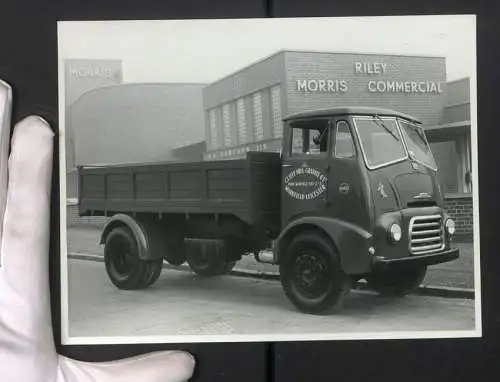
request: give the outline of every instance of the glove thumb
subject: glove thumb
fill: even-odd
[[[104,363],[90,363],[77,361],[61,356],[59,366],[58,382],[79,382],[83,381],[88,382],[92,381],[113,382],[183,382],[188,380],[193,376],[195,360],[190,354],[178,351],[168,351],[166,352],[155,352],[122,360]]]

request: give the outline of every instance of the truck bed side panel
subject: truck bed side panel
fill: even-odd
[[[262,223],[271,217],[279,214],[279,203],[269,198],[269,194],[276,196],[276,191],[270,192],[273,187],[280,182],[276,175],[279,168],[279,157],[265,153],[254,153],[259,155],[249,155],[247,159],[209,162],[111,166],[90,168],[81,168],[79,174],[79,184],[80,188],[79,205],[80,215],[109,215],[117,213],[145,213],[218,214],[226,214],[235,215],[249,224]]]

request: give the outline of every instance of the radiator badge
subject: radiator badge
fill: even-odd
[[[318,198],[327,188],[327,176],[317,169],[311,168],[307,166],[300,166],[302,167],[295,168],[284,178],[285,190],[293,199],[300,200],[310,200]]]
[[[424,192],[422,192],[418,194],[413,197],[415,199],[428,199],[433,197],[428,193]]]

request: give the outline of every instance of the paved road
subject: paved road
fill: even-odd
[[[69,259],[69,336],[142,336],[256,334],[360,333],[365,332],[448,330],[468,330],[474,327],[474,300],[468,300],[418,296],[411,296],[398,300],[384,298],[368,292],[352,292],[348,299],[342,312],[328,316],[312,316],[303,314],[295,310],[286,299],[278,282],[229,276],[208,279],[199,277],[189,272],[174,270],[164,270],[158,282],[148,289],[140,291],[119,291],[109,282],[102,263]]]
[[[470,243],[456,243],[461,251],[461,257],[457,260],[447,263],[437,265],[430,268],[423,284],[431,286],[474,289],[474,258],[473,245]],[[77,226],[68,228],[68,241],[70,253],[81,253],[99,255],[103,255],[103,247],[98,244],[100,230],[89,226]],[[260,264],[251,256],[245,256],[242,260],[238,262],[237,268],[246,270],[270,272],[277,272],[277,267],[269,264]]]

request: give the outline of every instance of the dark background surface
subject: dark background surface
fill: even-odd
[[[38,1],[34,0],[1,0],[0,5],[0,78],[12,84],[15,102],[13,116],[14,122],[29,114],[41,114],[57,131],[57,36],[56,21],[65,20],[224,18],[331,16],[367,16],[474,13],[478,15],[478,112],[481,248],[483,339],[303,342],[299,343],[266,343],[94,346],[57,346],[61,353],[81,360],[98,361],[110,360],[161,349],[186,349],[196,356],[198,363],[194,381],[329,381],[334,380],[363,381],[496,381],[500,380],[500,320],[498,299],[500,260],[495,240],[498,225],[495,212],[500,211],[498,197],[500,192],[496,153],[498,124],[498,100],[500,37],[498,22],[500,15],[495,1],[422,0],[417,2],[385,1],[358,1],[266,0],[158,1],[149,0],[135,1],[89,0],[82,2],[75,0]],[[53,316],[56,341],[59,345],[59,195],[58,148],[56,144],[54,168],[51,257]]]

